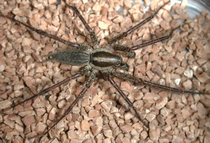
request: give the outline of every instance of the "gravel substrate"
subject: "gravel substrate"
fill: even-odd
[[[150,143],[154,142],[191,143],[210,143],[210,96],[206,94],[184,94],[171,92],[142,85],[136,85],[132,83],[113,78],[132,102],[143,119],[149,123],[149,131],[144,130],[139,120],[129,109],[128,105],[109,82],[97,78],[91,87],[70,113],[42,138],[40,142],[63,143],[132,143],[145,142]],[[0,136],[1,142],[23,143],[34,142],[36,138],[29,138],[43,132],[61,116],[82,89],[87,78],[80,77],[63,86],[35,99],[5,111],[1,110],[10,107],[13,103],[17,103],[62,80],[78,72],[80,67],[66,65],[50,61],[44,61],[47,54],[71,48],[64,44],[32,32],[25,27],[15,23],[9,19],[0,16]],[[207,12],[203,12],[194,19],[190,19],[185,10],[186,1],[180,4],[175,4],[170,11],[170,3],[160,10],[155,18],[128,36],[119,41],[120,44],[128,46],[136,45],[159,37],[169,35],[173,28],[180,26],[169,39],[136,51],[136,59],[129,59],[125,56],[123,60],[130,66],[129,73],[145,80],[164,85],[189,90],[197,90],[203,92],[210,92],[210,16]],[[3,16],[11,12],[16,15],[16,19],[72,42],[92,44],[89,34],[73,11],[66,7],[64,2],[59,3],[55,0],[35,0],[31,1],[25,0],[11,0],[0,2],[0,11]],[[165,0],[153,0],[149,11],[144,14],[145,8],[150,2],[146,0],[144,4],[139,0],[134,0],[135,4],[131,4],[129,1],[117,0],[108,1],[102,0],[67,0],[67,3],[77,7],[87,22],[94,30],[102,46],[106,44],[106,40],[130,28],[162,6]]]

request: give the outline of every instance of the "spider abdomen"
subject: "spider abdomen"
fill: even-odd
[[[67,51],[63,51],[51,54],[50,56],[49,54],[48,60],[55,60],[61,63],[67,64],[70,65],[80,66],[81,65],[87,65],[89,63],[90,59],[90,54],[84,51],[78,50],[65,50]]]

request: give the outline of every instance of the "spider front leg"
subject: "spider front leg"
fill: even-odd
[[[125,73],[119,72],[115,70],[115,71],[112,72],[112,75],[120,79],[121,79],[132,82],[137,84],[141,84],[146,85],[150,87],[152,87],[166,90],[179,93],[183,93],[196,94],[205,94],[210,95],[210,93],[206,92],[202,92],[194,90],[189,90],[179,89],[168,86],[158,84],[150,82],[150,81],[143,80],[139,78],[129,74]]]
[[[143,48],[147,46],[155,44],[155,43],[164,41],[170,38],[175,30],[179,28],[180,27],[173,29],[170,33],[169,35],[163,36],[159,38],[155,39],[152,40],[141,44],[135,45],[129,48],[129,49],[133,51],[137,50],[141,48]]]
[[[74,6],[66,5],[72,9],[82,22],[85,27],[90,34],[91,39],[95,47],[96,46],[97,47],[99,43],[98,41],[95,33],[92,29],[88,24],[80,13],[78,9]]]
[[[147,46],[152,45],[156,43],[161,42],[170,38],[175,30],[179,28],[178,26],[177,28],[173,29],[170,33],[169,35],[163,36],[159,38],[155,39],[152,40],[147,42],[132,46],[133,47],[129,47],[121,45],[115,44],[117,45],[113,45],[113,49],[127,53],[127,56],[131,58],[134,58],[135,56],[135,52],[132,52],[141,48],[143,48]]]
[[[48,33],[42,30],[35,28],[20,21],[15,19],[14,16],[9,15],[5,16],[0,14],[0,16],[7,18],[15,22],[16,23],[17,23],[24,26],[33,31],[39,34],[50,38],[65,44],[70,46],[73,47],[78,48],[80,45],[76,43],[71,42],[58,37],[54,35]]]
[[[208,92],[202,92],[194,90],[189,90],[179,89],[167,86],[161,85],[147,81],[141,79],[129,74],[121,72],[119,72],[115,70],[114,70],[111,72],[112,76],[113,76],[126,81],[130,81],[130,82],[138,84],[147,85],[147,86],[157,88],[166,90],[179,93],[183,93],[196,94],[205,94],[210,95],[210,93]],[[141,118],[139,116],[136,110],[133,106],[133,105],[130,101],[125,95],[122,91],[111,78],[108,79],[110,82],[120,94],[133,109],[134,109],[135,113],[142,123],[145,125],[145,124]]]
[[[134,58],[136,54],[134,54],[136,53],[132,51],[131,52],[130,47],[125,46],[116,44],[117,45],[113,45],[113,49],[119,51],[125,52],[129,58]]]
[[[155,16],[159,11],[161,9],[166,5],[169,3],[170,3],[170,1],[168,2],[163,5],[155,12],[150,16],[145,19],[136,25],[124,32],[114,37],[108,41],[108,45],[109,43],[110,45],[118,41],[124,37],[125,37],[130,34],[132,33],[139,28],[154,18]]]

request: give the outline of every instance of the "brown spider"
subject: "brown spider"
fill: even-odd
[[[17,106],[35,98],[48,92],[64,84],[66,84],[70,81],[79,77],[88,75],[88,78],[82,90],[76,98],[62,116],[57,119],[49,128],[42,133],[37,136],[37,138],[47,133],[59,123],[65,116],[71,112],[73,108],[78,102],[85,94],[87,90],[91,87],[97,76],[100,77],[102,76],[105,80],[109,81],[118,92],[124,99],[131,108],[136,116],[141,122],[144,129],[148,131],[149,127],[148,123],[140,116],[133,104],[130,100],[112,78],[115,77],[122,80],[129,81],[136,84],[140,84],[171,91],[173,92],[195,94],[210,94],[194,90],[189,90],[179,89],[163,85],[158,84],[148,81],[142,79],[134,76],[126,72],[129,68],[128,64],[123,62],[121,55],[119,53],[126,55],[130,58],[135,58],[135,53],[134,51],[159,42],[169,39],[177,28],[172,30],[169,35],[158,38],[141,44],[135,45],[131,47],[124,46],[120,44],[115,44],[120,40],[128,35],[132,33],[146,23],[153,19],[158,12],[166,5],[170,2],[168,2],[163,5],[155,12],[151,15],[126,31],[108,40],[108,44],[103,47],[99,47],[99,42],[94,31],[91,28],[80,13],[76,7],[67,5],[67,7],[71,8],[75,14],[79,17],[86,29],[89,33],[93,45],[89,45],[85,43],[76,43],[68,41],[48,33],[42,30],[37,29],[13,18],[9,16],[2,16],[12,20],[16,23],[23,25],[29,29],[36,32],[41,35],[45,36],[75,48],[70,50],[70,49],[55,53],[50,54],[47,56],[47,60],[55,60],[61,63],[69,65],[82,66],[79,72],[54,85],[49,87],[42,90],[38,93],[29,98],[18,103],[13,104],[12,106],[7,108],[3,110],[4,112],[9,109]],[[114,53],[116,50],[118,54]]]

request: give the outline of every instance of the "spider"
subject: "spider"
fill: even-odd
[[[82,99],[87,91],[91,86],[97,77],[102,77],[110,83],[127,103],[130,107],[132,111],[139,120],[144,129],[148,132],[148,123],[141,117],[131,101],[130,100],[113,79],[114,77],[123,80],[131,82],[135,84],[141,84],[153,87],[180,93],[199,94],[208,94],[210,93],[199,92],[201,91],[179,89],[163,85],[158,84],[148,81],[142,79],[127,73],[129,66],[127,63],[123,62],[122,56],[119,54],[125,55],[130,58],[135,58],[135,50],[138,50],[150,45],[167,40],[171,37],[173,33],[177,28],[172,30],[169,35],[165,36],[140,44],[130,47],[119,44],[116,43],[142,26],[146,23],[152,20],[159,11],[164,8],[165,5],[170,4],[167,2],[161,6],[151,15],[126,31],[108,40],[108,44],[103,47],[99,47],[99,41],[97,38],[95,33],[82,16],[79,11],[75,6],[67,5],[79,18],[89,33],[93,45],[91,45],[84,43],[76,43],[69,41],[63,39],[48,33],[42,30],[37,29],[24,23],[9,16],[2,16],[9,19],[10,19],[16,23],[23,25],[29,29],[36,32],[41,35],[45,36],[60,42],[74,48],[73,50],[68,49],[63,51],[58,52],[47,55],[47,61],[57,61],[64,64],[76,66],[82,66],[79,72],[54,85],[49,87],[42,90],[38,93],[27,99],[21,102],[14,104],[10,107],[4,110],[8,110],[9,108],[13,108],[37,97],[45,94],[62,85],[67,83],[72,80],[82,76],[88,76],[87,80],[84,85],[84,87],[76,98],[71,104],[62,116],[57,119],[49,128],[39,135],[31,138],[37,138],[49,132],[53,128],[68,114],[72,111],[73,107],[77,104],[80,99]],[[118,51],[117,55],[114,51]]]

